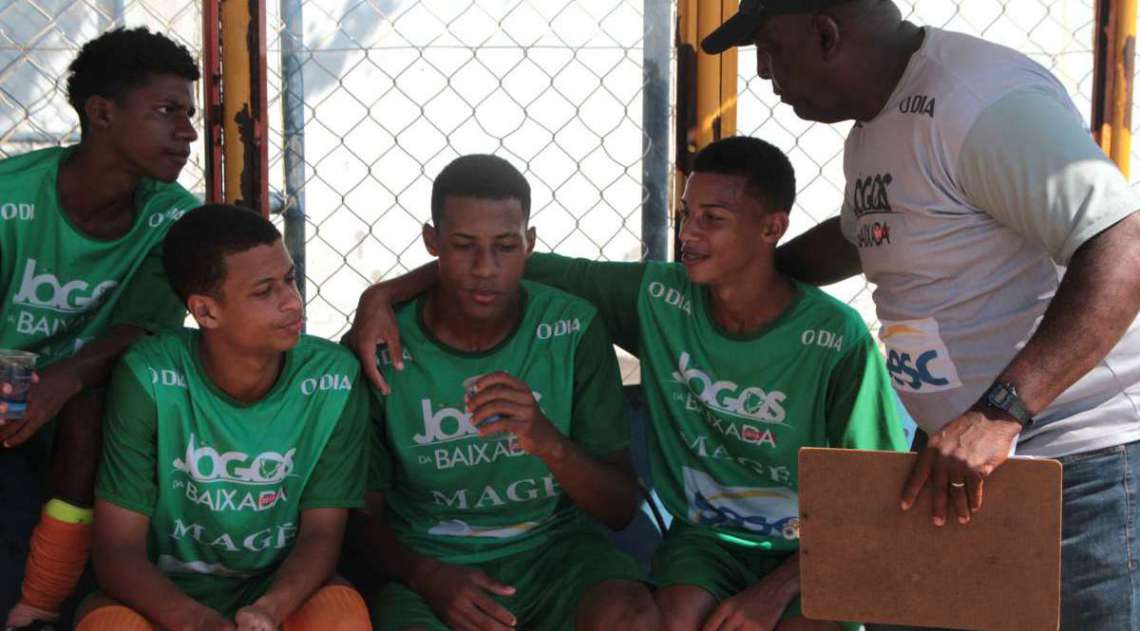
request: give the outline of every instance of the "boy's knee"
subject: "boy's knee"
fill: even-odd
[[[593,630],[626,629],[633,631],[649,631],[661,628],[661,618],[653,598],[646,586],[639,582],[627,580],[603,582],[593,587],[583,599],[576,626],[579,631]]]
[[[117,604],[105,604],[87,608],[79,614],[79,621],[75,627],[76,631],[156,631],[156,627],[139,614],[125,606]]]
[[[323,587],[315,593],[292,615],[285,622],[284,631],[367,631],[372,628],[368,609],[363,599],[355,589],[348,585],[337,582]]]

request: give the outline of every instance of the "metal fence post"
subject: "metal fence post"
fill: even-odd
[[[1135,39],[1137,27],[1137,0],[1097,0],[1096,7],[1094,55],[1095,59],[1092,128],[1095,136],[1103,149],[1128,178],[1131,152],[1131,122],[1133,87],[1135,72]]]
[[[285,194],[284,217],[284,235],[285,243],[295,265],[297,286],[303,300],[306,294],[305,259],[306,224],[305,215],[305,142],[304,131],[305,117],[303,64],[301,55],[305,48],[303,36],[302,0],[281,0],[280,8],[283,25],[281,36],[282,92]]]
[[[644,0],[643,8],[644,32],[643,67],[645,82],[642,98],[643,108],[643,140],[642,185],[643,189],[642,226],[643,255],[645,260],[665,260],[668,256],[669,204],[669,143],[669,109],[670,101],[669,88],[672,3],[655,0]]]

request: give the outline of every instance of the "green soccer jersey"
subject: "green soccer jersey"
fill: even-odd
[[[393,393],[386,397],[373,390],[375,427],[371,487],[385,492],[387,519],[399,538],[415,552],[451,563],[475,563],[499,558],[537,546],[567,528],[587,527],[587,523],[540,458],[525,453],[511,434],[481,437],[464,411],[464,379],[500,370],[528,383],[543,412],[555,427],[595,457],[602,458],[629,447],[629,431],[616,361],[595,309],[584,301],[548,287],[524,282],[522,314],[517,328],[495,348],[479,353],[466,353],[447,347],[432,335],[422,321],[423,297],[396,310],[404,347],[404,370],[393,371],[386,349],[379,354],[379,366]]]
[[[103,456],[96,489],[97,498],[150,517],[149,551],[153,561],[189,596],[228,615],[259,597],[270,585],[274,572],[290,551],[305,509],[361,507],[367,468],[368,396],[357,361],[345,348],[307,335],[287,354],[276,384],[260,401],[246,406],[229,397],[207,378],[199,358],[199,332],[180,329],[138,342],[124,357],[114,375],[108,399]]]
[[[884,364],[859,314],[816,288],[797,283],[794,303],[775,321],[751,335],[733,335],[720,328],[712,318],[707,288],[691,283],[682,265],[667,263],[606,263],[548,255],[533,255],[526,276],[567,290],[594,301],[617,342],[639,357],[651,428],[650,455],[654,486],[673,518],[704,527],[724,541],[776,550],[798,549],[797,451],[803,446],[896,450],[905,449],[901,421]]]
[[[179,185],[142,179],[134,197],[138,211],[132,229],[118,240],[99,240],[83,234],[72,224],[62,208],[57,194],[57,176],[62,163],[72,148],[49,148],[0,161],[0,324],[0,347],[39,352],[41,367],[71,356],[84,344],[116,324],[129,324],[152,331],[181,325],[185,313],[181,302],[169,287],[162,270],[160,245],[171,223],[201,202]]]

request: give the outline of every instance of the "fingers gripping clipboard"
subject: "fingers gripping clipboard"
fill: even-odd
[[[1061,506],[1061,465],[1058,461],[1012,458],[986,479],[983,507],[966,526],[958,523],[951,510],[946,525],[939,528],[931,524],[931,493],[925,488],[913,507],[905,514],[899,507],[901,490],[917,455],[910,453],[804,448],[799,451],[799,472],[801,601],[804,614],[809,618],[990,631],[1054,631],[1059,627]]]

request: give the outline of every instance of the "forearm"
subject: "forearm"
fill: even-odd
[[[555,450],[541,456],[559,485],[580,508],[612,529],[619,530],[627,526],[633,517],[640,502],[640,490],[635,476],[617,464],[596,459],[569,438],[565,438]]]
[[[757,583],[755,587],[763,587],[766,597],[775,598],[785,606],[800,595],[800,581],[799,550],[792,554],[778,567],[766,575]]]
[[[779,272],[802,282],[818,286],[832,284],[861,273],[861,264],[857,248],[842,236],[839,217],[834,217],[823,222],[792,240],[778,247],[776,251],[776,265]]]
[[[1092,368],[1117,344],[1140,310],[1140,248],[1135,247],[1140,238],[1140,215],[1134,214],[1084,244],[1072,258],[1064,278],[1037,330],[997,379],[1015,384],[1023,401],[1032,413],[1037,414]]]
[[[185,627],[187,621],[196,618],[196,612],[207,608],[186,595],[163,573],[145,558],[137,558],[125,551],[111,550],[95,546],[93,558],[100,589],[108,596],[120,602],[139,613],[163,629],[177,630]]]
[[[339,533],[315,533],[307,537],[299,537],[292,551],[280,567],[269,590],[252,605],[266,611],[279,625],[319,588],[328,582],[334,573],[340,550],[341,537]]]
[[[102,384],[106,382],[116,362],[133,343],[147,333],[143,329],[126,325],[119,325],[112,328],[104,335],[87,344],[76,354],[49,367],[45,371],[56,371],[68,374],[75,394],[87,388]]]

